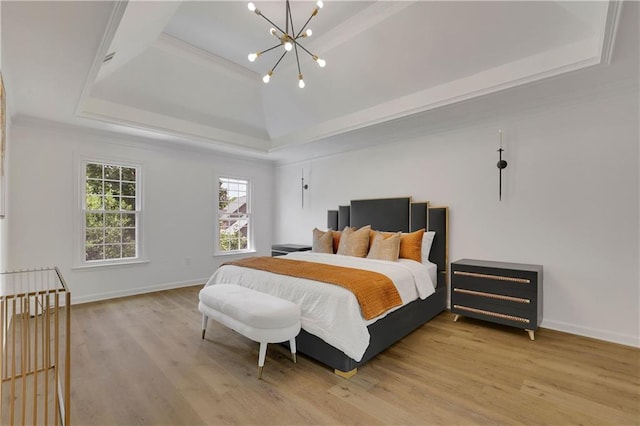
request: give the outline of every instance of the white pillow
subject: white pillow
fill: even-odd
[[[422,249],[421,247],[422,255],[422,263],[425,263],[429,262],[429,257],[431,248],[435,235],[435,231],[428,231],[424,233],[422,241]]]

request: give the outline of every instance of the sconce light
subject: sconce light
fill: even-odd
[[[306,183],[305,185],[304,174],[304,169],[302,169],[301,188],[301,194],[302,208],[304,208],[304,191],[309,189],[309,187]]]
[[[499,161],[497,162],[497,166],[499,170],[499,201],[501,201],[502,185],[502,170],[506,168],[508,164],[507,161],[502,159],[502,154],[504,150],[503,147],[502,135],[502,131],[500,128],[499,132],[498,130],[499,134],[500,148],[498,149],[499,155]]]

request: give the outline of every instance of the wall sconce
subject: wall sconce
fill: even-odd
[[[506,168],[508,164],[507,161],[502,159],[502,154],[504,150],[503,148],[502,131],[500,128],[499,132],[498,130],[499,134],[500,148],[498,149],[499,155],[499,161],[497,162],[497,166],[499,170],[499,201],[501,201],[502,185],[502,170]]]
[[[309,189],[309,187],[306,183],[305,185],[304,174],[304,169],[302,169],[301,188],[301,196],[302,208],[304,208],[304,191]]]

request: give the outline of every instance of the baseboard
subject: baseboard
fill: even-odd
[[[559,321],[548,320],[544,319],[542,322],[541,327],[554,330],[597,339],[634,347],[640,347],[640,336],[637,336],[614,332],[608,330],[596,329]]]
[[[204,285],[209,278],[204,278],[178,282],[166,283],[156,285],[123,290],[76,297],[72,296],[72,305],[99,301],[117,298],[149,293],[173,289],[198,285]]]

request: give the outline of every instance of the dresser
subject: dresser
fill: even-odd
[[[511,263],[468,259],[461,259],[451,264],[451,312],[455,314],[454,321],[458,320],[460,316],[465,316],[520,328],[527,331],[531,340],[535,338],[535,332],[542,321],[543,293],[543,267],[539,265]]]
[[[313,248],[307,245],[291,244],[274,244],[271,248],[271,253],[272,257],[285,255],[292,252],[305,251],[309,251]]]

